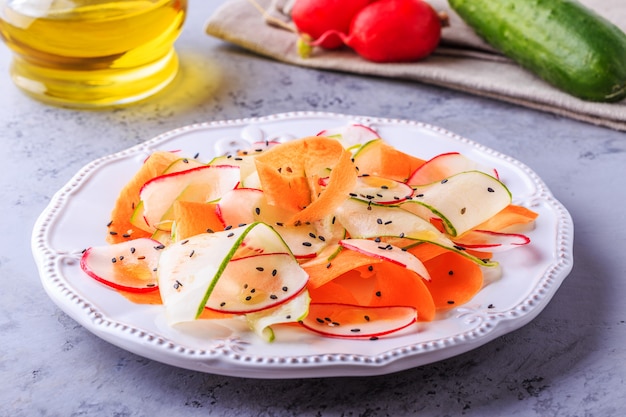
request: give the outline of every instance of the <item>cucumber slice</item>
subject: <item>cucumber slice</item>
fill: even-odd
[[[249,313],[245,315],[247,321],[251,329],[264,340],[271,342],[275,340],[275,334],[272,326],[278,324],[285,323],[298,322],[304,319],[308,313],[309,305],[311,300],[308,292],[306,289],[292,299],[276,307],[270,308],[257,312]]]
[[[442,219],[446,232],[452,236],[458,236],[485,221],[512,203],[512,195],[505,185],[495,178],[480,171],[467,171],[449,177],[441,181],[422,186],[415,187],[414,200],[429,208],[435,215]],[[406,209],[411,210],[409,205]]]

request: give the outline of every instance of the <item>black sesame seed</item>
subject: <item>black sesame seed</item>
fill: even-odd
[[[259,207],[256,207],[255,210],[256,214],[259,215],[261,211]]]
[[[221,302],[220,305],[221,307],[225,306],[226,303],[225,302]]]
[[[234,236],[234,232],[233,234],[232,232],[228,234],[227,237],[231,237]]]
[[[115,257],[111,259],[112,264],[113,263],[116,263],[117,261],[117,260]]]
[[[489,187],[488,186],[487,191],[491,193],[495,192],[493,188]]]
[[[143,260],[147,258],[144,256],[138,256],[137,259],[139,260]]]
[[[490,309],[492,309],[496,307],[492,304],[489,304],[488,307]]]
[[[316,322],[317,320],[318,322],[323,324],[324,322],[324,320],[320,318],[316,318]]]
[[[134,247],[131,247],[130,250],[131,254],[134,254],[136,250]]]
[[[107,227],[110,227],[113,223],[112,219],[111,222],[110,220],[107,224]]]
[[[117,235],[118,233],[114,231],[110,231],[109,234],[112,235]]]
[[[461,214],[465,214],[466,210],[466,209],[464,206],[460,211]]]
[[[282,291],[286,291],[284,292],[288,291],[288,287],[287,286],[283,286],[282,289]]]
[[[211,229],[209,228],[205,231],[208,233],[213,233],[215,232]]]
[[[269,296],[270,299],[275,300],[278,298],[276,295],[272,294]]]
[[[448,179],[445,179],[441,181],[441,184],[444,184],[448,182]]]
[[[364,318],[366,321],[370,321],[370,317],[367,315],[365,315]]]
[[[256,267],[256,270],[261,272],[265,270],[264,269],[263,267]]]
[[[273,269],[271,274],[273,275],[271,276],[276,276],[277,272],[277,270],[275,269]]]
[[[451,300],[448,300],[447,303],[448,304],[453,305],[451,304],[455,304],[455,301]]]
[[[358,328],[354,328],[349,330],[352,331],[350,332],[356,333],[360,332],[360,329]]]
[[[375,336],[371,336],[369,340],[376,341],[374,340],[378,340],[378,337]]]
[[[250,301],[252,297],[251,296],[247,296],[245,299],[246,301]]]
[[[377,221],[378,224],[383,224],[383,223],[382,219],[378,218]]]
[[[381,295],[381,291],[378,291],[374,294],[378,297],[381,297],[382,293]]]
[[[231,230],[233,226],[232,225],[228,225],[223,229],[226,231],[230,230],[230,228]]]
[[[187,244],[189,241],[189,239],[187,239],[183,241],[179,244],[183,245]]]
[[[448,275],[454,275],[454,271],[452,270],[451,269],[448,273]]]
[[[313,245],[312,244],[311,242],[302,242],[302,245],[305,246],[309,247]]]
[[[316,235],[314,233],[310,232],[309,235],[311,238],[315,239],[316,237]]]
[[[189,257],[193,257],[194,253],[195,255],[195,250],[192,250],[189,255]]]
[[[368,267],[368,271],[373,271],[374,267],[373,269],[373,265],[369,265]]]

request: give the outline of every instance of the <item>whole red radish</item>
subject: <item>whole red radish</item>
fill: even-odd
[[[351,23],[349,35],[336,34],[341,37],[344,43],[356,51],[361,57],[374,62],[406,62],[415,61],[426,57],[432,53],[439,44],[442,26],[440,17],[434,9],[427,3],[421,0],[380,0],[370,4],[357,13]],[[318,40],[323,41],[323,37]]]
[[[352,19],[359,11],[369,4],[373,0],[296,0],[292,8],[291,15],[293,21],[300,33],[310,36],[313,40],[317,39],[323,34],[329,31],[335,31],[346,34],[348,33]],[[342,46],[343,42],[339,36],[334,34],[330,34],[318,46],[328,49],[333,49]]]

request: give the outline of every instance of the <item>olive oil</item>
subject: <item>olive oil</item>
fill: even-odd
[[[0,35],[15,54],[10,71],[16,85],[29,94],[46,102],[73,107],[99,107],[129,103],[148,97],[165,87],[175,76],[178,70],[178,59],[173,46],[183,26],[187,8],[187,0],[0,0]]]

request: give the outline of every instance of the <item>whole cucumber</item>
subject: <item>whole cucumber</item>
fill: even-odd
[[[449,4],[476,33],[495,48],[522,66],[556,87],[583,100],[609,102],[618,101],[626,97],[626,34],[613,24],[575,0],[449,0]]]

